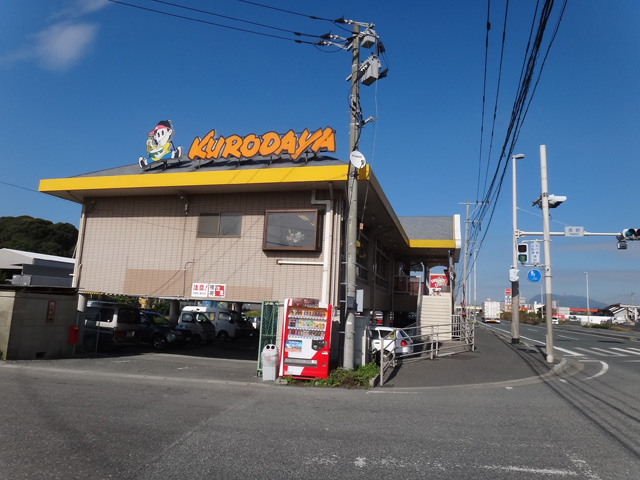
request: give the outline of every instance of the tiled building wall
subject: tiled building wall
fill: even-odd
[[[322,265],[278,265],[277,259],[305,262],[323,262],[323,249],[314,252],[278,251],[263,251],[265,209],[324,209],[311,203],[311,192],[298,192],[250,193],[176,196],[99,198],[87,203],[85,210],[85,227],[79,286],[81,290],[144,296],[190,298],[192,282],[226,284],[225,300],[257,301],[279,299],[294,296],[319,298],[322,287]],[[242,224],[240,237],[198,238],[197,233],[199,213],[241,213]],[[339,212],[337,212],[332,244],[335,249],[339,248]],[[328,198],[328,192],[317,192],[317,198]],[[339,254],[333,253],[332,262],[338,262]],[[336,266],[332,271],[332,280],[337,279]]]

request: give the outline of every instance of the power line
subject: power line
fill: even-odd
[[[255,22],[225,15],[209,11],[186,6],[163,0],[151,0],[151,1],[187,10],[205,14],[243,23],[284,32],[292,34],[296,36],[304,36],[308,37],[321,38],[321,35],[303,33],[286,29],[268,25],[263,23]]]
[[[154,13],[181,19],[200,23],[236,31],[272,38],[289,41],[301,44],[316,45],[316,42],[313,42],[276,35],[238,27],[213,22],[201,19],[186,16],[147,7],[140,6],[119,0],[107,0],[109,2]],[[213,14],[210,11],[206,13]],[[244,20],[236,19],[240,21]]]
[[[515,147],[515,143],[519,135],[521,127],[531,102],[534,90],[527,102],[527,97],[531,83],[543,36],[553,5],[553,0],[546,0],[541,13],[534,43],[526,63],[526,67],[512,110],[511,118],[496,170],[489,188],[484,198],[488,205],[492,205],[491,214],[480,244],[484,241],[491,223],[501,189],[508,163],[506,160],[501,170],[503,159],[508,157]],[[483,220],[488,211],[488,207],[481,208],[476,219]],[[547,48],[547,55],[551,46],[551,42]],[[558,21],[558,27],[562,17],[561,14]],[[543,61],[540,71],[544,65]]]
[[[2,184],[16,188],[21,189],[32,192],[39,193],[41,193],[37,190],[36,190],[18,185],[2,181],[0,181],[0,184]]]
[[[319,17],[312,15],[308,15],[293,11],[279,8],[250,1],[246,0],[238,0],[238,1],[252,5],[281,12],[299,16],[315,20],[320,20],[327,21],[333,23],[344,23],[344,18],[339,19],[335,20],[326,18]]]
[[[471,227],[469,233],[469,242],[474,242],[479,250],[489,230],[497,204],[508,165],[508,161],[502,162],[510,157],[515,148],[521,129],[531,104],[545,64],[560,25],[566,5],[566,0],[564,0],[556,25],[542,61],[538,69],[535,84],[532,84],[544,34],[553,8],[554,0],[546,0],[538,16],[540,1],[537,3],[532,21],[519,80],[519,85],[512,109],[511,116],[496,168],[489,187],[485,192],[481,208],[472,216]],[[486,82],[486,57],[485,59],[485,78],[483,90],[483,108],[481,128],[481,143],[479,163],[479,174],[482,166],[482,144],[484,133],[484,117]],[[490,0],[488,0],[487,27],[487,34],[485,42],[485,56],[488,56],[488,48],[490,24]],[[482,223],[488,213],[490,214],[480,241],[477,240],[481,232]],[[505,34],[507,23],[507,16],[505,11],[502,49],[504,49]],[[491,135],[492,140],[495,127],[495,119],[496,113],[494,113],[494,124]],[[463,278],[467,278],[470,272],[462,272]],[[499,86],[496,92],[496,106],[499,90]],[[491,152],[487,161],[488,170]],[[502,66],[501,58],[499,78]],[[535,25],[539,17],[537,29]],[[508,1],[505,8],[508,9]]]

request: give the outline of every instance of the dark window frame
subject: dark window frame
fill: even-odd
[[[316,251],[320,250],[320,244],[322,219],[321,210],[317,209],[284,209],[280,210],[265,210],[264,220],[263,243],[263,250],[268,251]],[[283,217],[291,215],[291,229],[282,223]],[[304,222],[308,222],[313,228],[312,232],[305,228]],[[315,222],[310,219],[304,219],[308,215],[315,217]],[[295,244],[300,242],[300,246]],[[276,223],[279,220],[280,224]]]
[[[241,213],[233,212],[215,212],[213,213],[200,213],[198,217],[197,238],[237,238],[241,237],[242,229],[242,219],[243,215]],[[225,226],[223,220],[225,217],[231,219],[232,217],[234,222],[239,219],[238,225],[234,230],[234,234],[223,234],[222,232],[229,227],[229,225]],[[212,217],[217,218],[216,232],[210,232],[205,229],[205,225],[200,223],[205,221],[203,219],[208,217]],[[237,234],[235,232],[237,228]]]

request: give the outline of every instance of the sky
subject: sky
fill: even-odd
[[[63,178],[133,163],[145,152],[146,134],[160,120],[171,119],[175,130],[174,144],[187,146],[213,128],[222,135],[310,130],[330,126],[336,130],[338,158],[348,159],[350,52],[335,46],[316,47],[314,35],[329,33],[347,38],[351,28],[327,20],[342,18],[372,24],[385,49],[381,62],[388,76],[360,89],[363,117],[375,119],[364,126],[359,146],[398,216],[460,215],[463,233],[467,224],[478,233],[465,251],[470,265],[467,283],[470,303],[504,299],[512,258],[512,188],[510,154],[522,153],[526,157],[517,161],[517,227],[524,232],[542,232],[541,209],[531,205],[541,193],[540,145],[546,146],[549,193],[567,196],[566,202],[550,211],[550,231],[563,232],[566,226],[579,226],[590,233],[614,233],[640,226],[637,201],[640,145],[640,1],[569,0],[558,24],[564,1],[555,1],[543,38],[525,113],[515,137],[508,132],[532,27],[537,28],[535,0],[429,0],[414,2],[312,0],[306,1],[173,0],[172,4],[151,0],[120,0],[144,9],[102,0],[3,0],[0,4],[0,130],[3,141],[0,216],[25,215],[79,225],[81,206],[37,192],[40,179]],[[614,236],[550,237],[552,292],[557,296],[582,296],[606,303],[640,303],[640,241],[629,242],[627,250],[617,250]],[[482,220],[474,220],[494,175],[503,182]],[[543,285],[527,281],[528,268],[520,267],[520,294],[528,299],[542,293]],[[487,43],[487,13],[491,24]]]

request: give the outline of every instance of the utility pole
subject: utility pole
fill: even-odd
[[[517,213],[516,172],[516,160],[525,158],[525,154],[517,154],[512,156],[512,222],[513,226],[512,247],[512,265],[510,273],[511,287],[511,343],[514,344],[519,344],[519,309],[520,303],[519,282],[517,250],[518,246]]]
[[[469,247],[469,238],[468,234],[469,226],[469,206],[473,204],[477,207],[479,205],[487,205],[487,202],[460,202],[461,205],[466,205],[465,232],[465,242],[463,256],[463,267],[462,286],[463,292],[462,297],[462,301],[464,305],[464,314],[466,319],[466,312],[468,304],[467,281],[467,258]]]
[[[467,275],[467,254],[469,241],[468,232],[469,212],[469,208],[470,202],[466,202],[465,232],[465,246],[463,256],[463,275],[462,279],[463,283],[463,292],[462,296],[463,310],[463,315],[466,319],[467,301],[467,291],[466,287],[467,283],[466,281]]]
[[[554,363],[553,338],[552,290],[551,279],[550,241],[549,230],[549,208],[546,145],[540,145],[540,152],[541,176],[541,201],[543,221],[545,272],[545,299],[546,335],[546,351],[547,355],[546,360],[550,363]]]
[[[347,245],[346,252],[346,313],[343,368],[347,370],[354,370],[354,346],[356,299],[356,260],[357,248],[356,248],[358,229],[357,219],[358,205],[358,169],[350,162],[348,172],[347,194],[348,198],[348,209],[346,240]],[[349,153],[356,151],[358,147],[359,111],[359,78],[358,74],[360,49],[360,25],[354,22],[353,31],[351,77],[350,104],[350,122]]]

